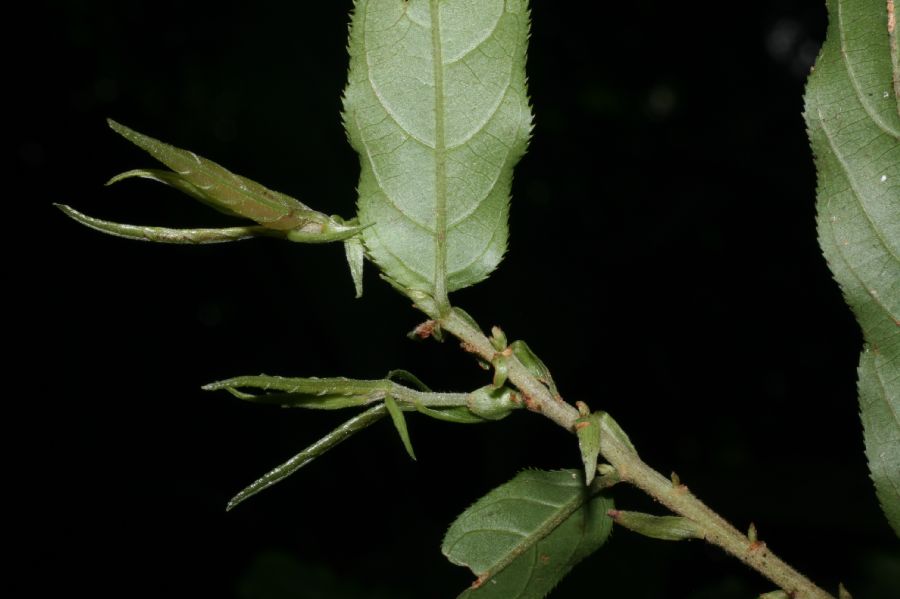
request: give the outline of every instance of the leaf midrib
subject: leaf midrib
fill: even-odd
[[[435,299],[441,312],[445,312],[449,307],[447,284],[447,176],[445,133],[444,94],[442,47],[440,24],[439,0],[430,0],[430,8],[435,108],[435,233],[435,277],[433,282]]]
[[[555,530],[560,524],[566,520],[580,507],[586,504],[591,499],[580,494],[575,494],[572,498],[555,507],[555,513],[531,532],[526,534],[519,531],[505,530],[492,528],[488,529],[471,529],[462,534],[453,546],[449,547],[445,553],[450,554],[454,548],[464,537],[476,532],[505,532],[521,537],[522,541],[518,543],[498,561],[482,572],[474,572],[481,578],[486,581],[494,577]],[[528,496],[514,497],[502,498],[484,507],[492,507],[499,503],[505,501],[538,503],[546,507],[551,507],[544,502],[537,502]],[[566,488],[570,488],[570,485],[557,485]]]

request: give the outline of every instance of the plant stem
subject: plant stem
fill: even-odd
[[[753,542],[696,497],[682,484],[675,484],[643,462],[633,450],[618,440],[618,435],[608,430],[601,430],[601,454],[617,471],[622,480],[639,488],[676,513],[693,521],[701,528],[705,540],[733,555],[783,589],[794,599],[835,599],[818,587],[775,555],[760,541]],[[527,409],[541,413],[573,434],[576,421],[580,415],[577,409],[551,393],[515,356],[507,356],[508,378],[523,394]],[[443,328],[462,341],[463,348],[489,363],[498,352],[483,333],[452,310],[440,323]]]
[[[411,406],[420,405],[432,408],[453,407],[466,406],[469,394],[465,393],[447,393],[418,391],[393,382],[390,394],[393,398],[404,404]]]

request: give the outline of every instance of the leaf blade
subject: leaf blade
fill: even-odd
[[[892,51],[885,3],[880,0],[828,0],[830,23],[826,42],[807,85],[805,117],[816,160],[818,179],[817,221],[820,246],[835,277],[862,330],[865,343],[859,366],[859,397],[866,452],[879,501],[895,532],[900,536],[900,336],[900,132],[900,105],[896,83],[896,50]]]
[[[528,24],[526,0],[472,2],[424,0],[357,0],[350,35],[351,68],[344,98],[344,122],[352,145],[360,155],[359,223],[371,226],[362,233],[369,254],[388,276],[406,287],[432,294],[440,305],[447,292],[470,285],[486,277],[499,262],[506,248],[508,200],[512,169],[525,150],[532,120],[525,92],[524,63]]]
[[[478,578],[475,585],[462,593],[459,597],[530,599],[545,596],[572,567],[603,544],[611,533],[612,521],[606,514],[613,504],[604,494],[591,498],[580,473],[573,470],[553,471],[525,471],[481,498],[451,524],[441,549],[451,562],[469,567]]]

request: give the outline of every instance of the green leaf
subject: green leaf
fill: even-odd
[[[451,562],[469,567],[478,579],[460,598],[537,599],[543,597],[579,562],[603,545],[611,532],[612,522],[606,512],[614,507],[612,500],[603,494],[591,497],[580,473],[574,470],[556,471],[525,471],[486,495],[465,511],[451,526],[445,536],[441,551]]]
[[[407,426],[404,415],[402,411],[395,401],[390,395],[386,395],[384,399],[384,403],[389,413],[393,423],[409,456],[415,461],[416,458],[409,435]]]
[[[866,453],[879,502],[896,533],[900,536],[900,108],[897,83],[900,73],[897,63],[896,35],[890,36],[885,0],[828,0],[830,22],[826,41],[807,86],[805,116],[818,170],[818,239],[829,265],[861,327],[865,344],[859,366],[859,389]]]
[[[248,498],[268,488],[292,474],[318,457],[358,432],[380,420],[387,412],[386,406],[382,403],[348,420],[315,443],[296,455],[286,462],[273,469],[242,490],[229,501],[226,510],[230,510]]]
[[[529,19],[526,0],[357,0],[351,26],[349,81],[345,92],[343,118],[352,146],[360,154],[359,221],[370,226],[362,232],[368,253],[386,274],[403,287],[432,295],[441,310],[446,309],[446,293],[482,281],[497,265],[505,252],[508,233],[507,220],[512,169],[526,149],[531,127],[524,72]]]

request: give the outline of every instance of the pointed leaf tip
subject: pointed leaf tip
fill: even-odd
[[[392,396],[386,395],[384,401],[386,407],[394,425],[400,437],[406,451],[412,460],[417,461],[410,439],[404,414]]]
[[[579,444],[584,468],[586,484],[591,484],[597,472],[598,460],[600,449],[600,437],[601,433],[600,424],[600,418],[603,413],[594,413],[578,419],[575,425],[575,429]]]

